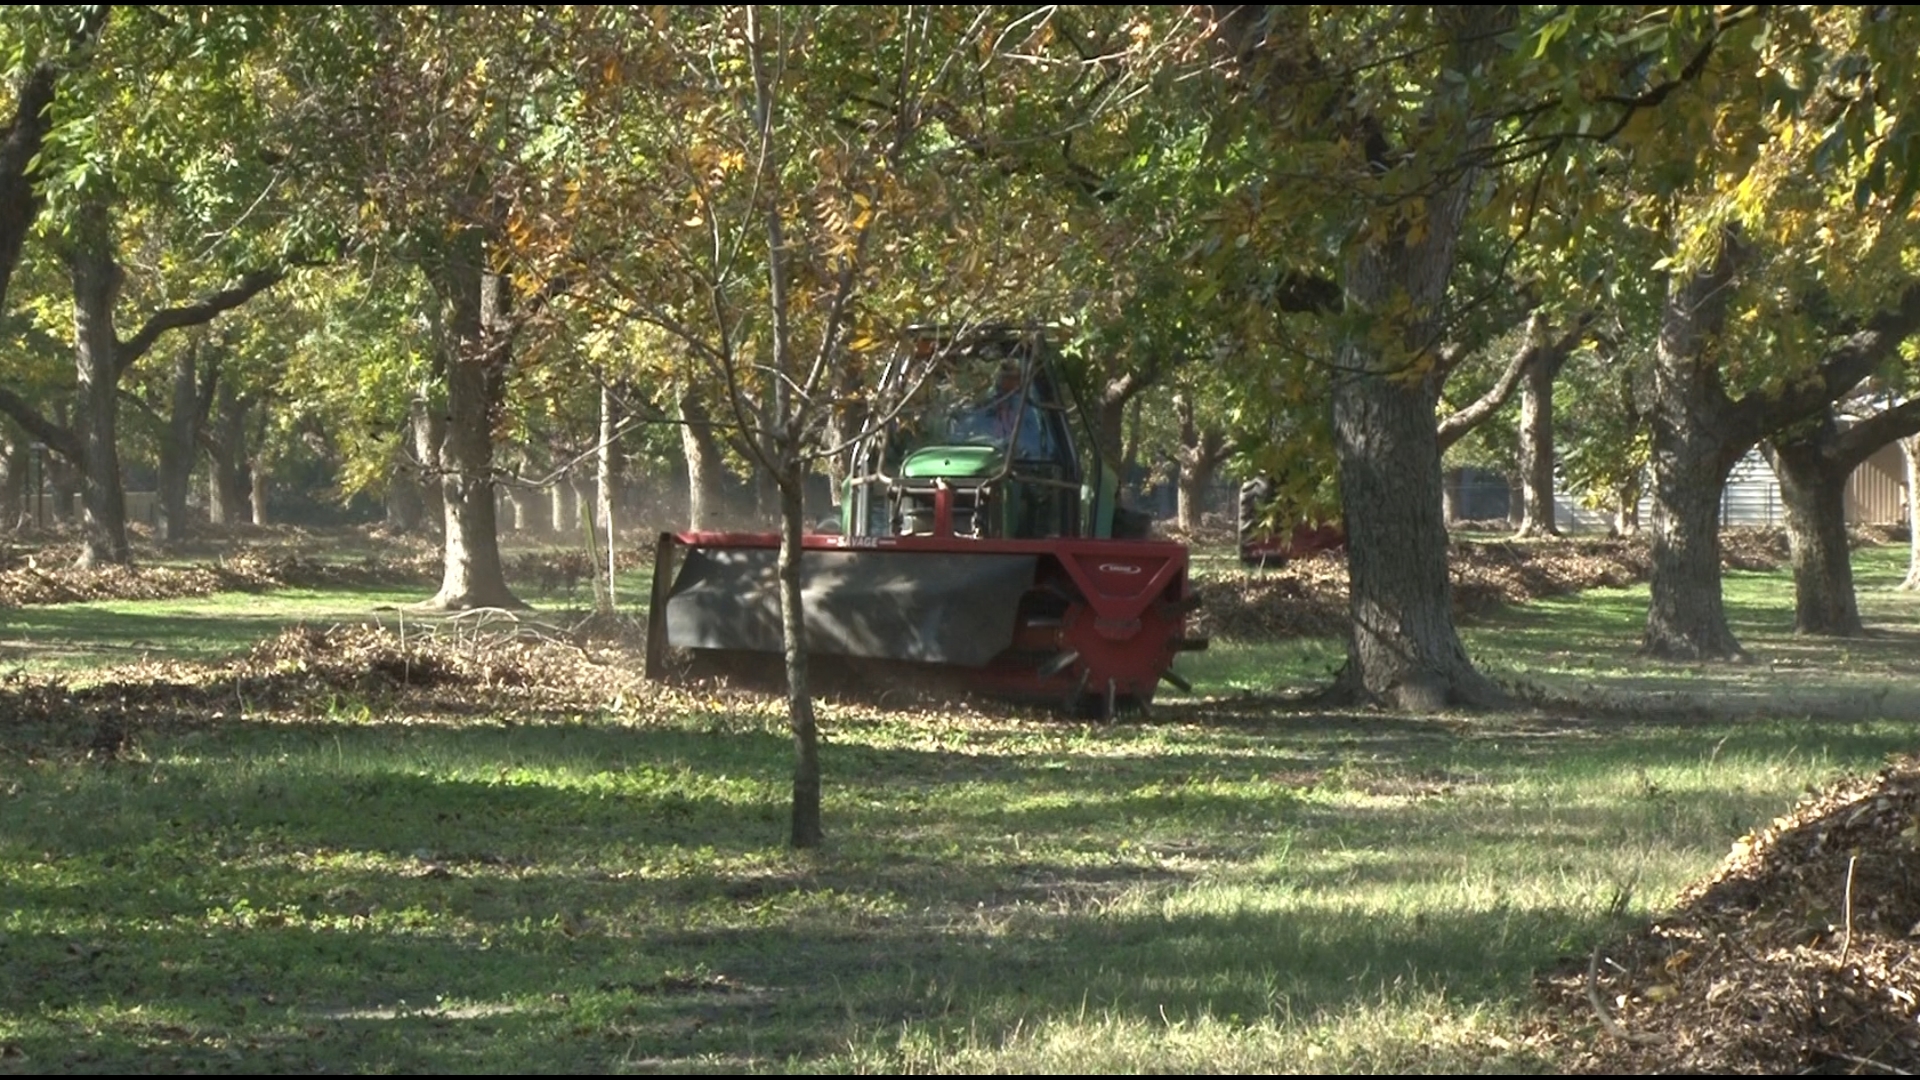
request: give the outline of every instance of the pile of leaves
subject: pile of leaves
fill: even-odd
[[[278,715],[296,719],[334,710],[344,701],[364,706],[368,716],[494,713],[576,712],[662,698],[659,687],[643,687],[641,657],[629,649],[604,646],[588,635],[576,642],[564,630],[506,619],[498,623],[412,629],[359,625],[292,627],[258,644],[247,655],[216,664],[149,660],[108,669],[79,687],[60,679],[11,674],[0,678],[0,755],[119,757],[143,728],[189,726]]]
[[[1738,842],[1716,875],[1686,891],[1670,916],[1542,980],[1559,1020],[1548,1036],[1566,1047],[1573,1067],[1598,1072],[1909,1073],[1920,1068],[1920,961],[1914,941],[1920,934],[1920,759],[1906,756],[1872,777],[1856,778],[1805,798],[1793,811]]]
[[[256,645],[247,656],[227,665],[225,673],[234,679],[263,686],[279,686],[303,696],[317,688],[374,695],[445,688],[477,696],[491,703],[559,704],[606,700],[638,689],[639,663],[626,653],[593,652],[565,638],[559,629],[497,616],[502,621],[461,626],[451,621],[410,634],[380,625],[296,626]]]
[[[255,567],[204,566],[187,568],[110,566],[83,570],[72,567],[68,559],[50,563],[39,557],[28,557],[0,570],[0,609],[25,606],[107,600],[160,599],[208,595],[223,591],[260,591],[277,586],[279,582]]]
[[[296,553],[246,550],[222,559],[218,565],[221,569],[260,578],[277,586],[311,588],[428,585],[437,581],[442,569],[439,553],[430,551],[415,551],[377,557],[369,555],[350,562],[320,560]]]
[[[1646,580],[1652,569],[1646,538],[1599,538],[1526,543],[1498,540],[1455,539],[1449,560],[1455,613],[1469,615],[1508,605],[1600,587],[1623,587]],[[1199,582],[1201,605],[1196,628],[1199,633],[1245,640],[1344,635],[1348,626],[1347,566],[1343,553],[1322,553],[1277,566]],[[1723,564],[1733,569],[1768,569],[1782,564],[1788,557],[1787,539],[1781,530],[1727,530],[1722,537]]]
[[[1218,578],[1200,579],[1195,586],[1202,604],[1188,626],[1193,633],[1244,640],[1345,635],[1348,627],[1348,577],[1344,553],[1322,552],[1281,566]]]
[[[370,556],[351,563],[325,562],[294,553],[245,550],[209,564],[189,567],[142,565],[78,569],[73,564],[78,553],[56,547],[10,556],[0,563],[0,608],[110,600],[153,600],[203,596],[226,591],[258,592],[283,587],[311,587],[421,584],[431,582],[439,570],[437,562],[417,555],[376,558]]]

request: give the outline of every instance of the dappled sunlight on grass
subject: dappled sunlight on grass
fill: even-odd
[[[1159,701],[1152,716],[1104,726],[969,702],[888,712],[855,700],[824,702],[827,847],[803,854],[784,848],[792,754],[776,701],[705,687],[521,705],[461,682],[207,706],[160,702],[103,751],[91,725],[0,726],[0,1071],[1333,1071],[1553,1069],[1531,1037],[1530,976],[1667,904],[1745,833],[1839,771],[1866,769],[1920,739],[1920,711],[1893,708],[1920,684],[1899,597],[1866,596],[1882,636],[1856,643],[1803,642],[1782,629],[1779,574],[1729,584],[1754,664],[1652,665],[1633,656],[1645,594],[1628,589],[1544,602],[1479,618],[1466,634],[1476,656],[1501,679],[1542,690],[1540,704],[1497,714],[1412,717],[1297,709],[1274,695],[1320,683],[1344,652],[1338,642],[1233,643],[1180,661],[1200,687]],[[105,638],[116,622],[104,616],[73,633]],[[1876,706],[1860,696],[1872,680],[1894,686]]]

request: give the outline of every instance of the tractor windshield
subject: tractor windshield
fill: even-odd
[[[1017,460],[1052,460],[1055,450],[1049,424],[1036,400],[1035,387],[1015,360],[1003,360],[996,363],[969,357],[956,362],[951,382],[944,388],[943,400],[934,410],[930,444],[991,446],[1003,449],[1011,447]]]

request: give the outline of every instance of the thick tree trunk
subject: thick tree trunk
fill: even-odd
[[[1728,473],[1758,437],[1737,415],[1720,382],[1717,361],[1708,352],[1723,323],[1741,242],[1729,231],[1714,264],[1688,277],[1670,279],[1656,351],[1652,398],[1646,415],[1651,431],[1651,461],[1654,478],[1654,510],[1649,614],[1643,637],[1643,651],[1654,656],[1687,659],[1742,659],[1745,655],[1727,624],[1722,593],[1718,514]]]
[[[171,406],[165,434],[160,447],[158,477],[159,539],[171,543],[185,539],[187,524],[187,506],[193,467],[197,458],[199,431],[204,415],[198,367],[199,345],[192,341],[175,356],[172,379]]]
[[[1112,381],[1105,389],[1096,411],[1097,429],[1094,436],[1100,457],[1111,468],[1118,467],[1125,459],[1125,423],[1128,408],[1138,393],[1130,389],[1133,380]]]
[[[1127,411],[1127,431],[1120,463],[1120,477],[1123,484],[1129,481],[1139,469],[1138,455],[1141,446],[1142,424],[1141,408],[1143,398],[1137,394],[1133,399]]]
[[[1798,633],[1842,637],[1861,636],[1864,632],[1857,606],[1845,520],[1845,486],[1852,464],[1831,454],[1838,432],[1830,412],[1816,429],[1792,438],[1775,438],[1769,456],[1779,481],[1791,551],[1795,590],[1795,628]]]
[[[573,484],[570,476],[562,476],[555,479],[548,490],[551,527],[556,534],[564,535],[574,527],[574,512]]]
[[[1920,434],[1899,439],[1898,444],[1902,452],[1905,469],[1905,505],[1909,535],[1909,569],[1900,587],[1903,591],[1920,589]]]
[[[705,405],[691,389],[682,387],[676,399],[682,447],[688,470],[688,499],[687,528],[696,531],[718,528],[727,475],[719,441],[714,434]]]
[[[1726,480],[1733,462],[1724,460],[1725,450],[1703,435],[1697,448],[1665,447],[1657,434],[1654,441],[1655,471],[1651,598],[1642,649],[1651,655],[1684,659],[1741,659],[1744,653],[1728,626],[1723,602],[1718,518]]]
[[[247,511],[250,485],[247,473],[247,416],[251,403],[224,383],[217,390],[212,419],[212,429],[206,442],[210,466],[208,488],[209,521],[216,526],[229,526],[239,523]]]
[[[782,511],[783,500],[779,485],[779,478],[763,468],[756,468],[753,475],[754,511],[755,517],[753,525],[756,530],[765,530],[778,527],[779,517]]]
[[[1457,166],[1428,181],[1423,234],[1415,238],[1402,223],[1378,237],[1358,241],[1344,261],[1341,299],[1352,323],[1337,346],[1331,411],[1347,538],[1351,626],[1347,664],[1339,689],[1398,709],[1422,711],[1453,705],[1477,706],[1501,701],[1505,696],[1472,666],[1453,623],[1447,533],[1442,515],[1441,452],[1437,428],[1438,377],[1431,359],[1439,339],[1440,314],[1475,173],[1466,155],[1485,132],[1462,96],[1440,112],[1449,129],[1422,133],[1461,154]],[[1471,73],[1498,51],[1500,34],[1513,23],[1512,8],[1443,8],[1438,18],[1456,70]]]
[[[1554,501],[1554,453],[1553,386],[1566,355],[1542,351],[1529,361],[1523,380],[1520,419],[1521,521],[1517,532],[1521,536],[1558,535]]]
[[[13,114],[0,137],[0,310],[5,310],[11,277],[19,262],[25,240],[41,207],[33,166],[54,123],[53,109],[61,63],[58,57],[47,56],[26,73],[16,92]],[[75,47],[96,36],[106,16],[104,6],[86,18],[86,28],[69,42]]]
[[[80,567],[131,563],[126,523],[124,492],[117,453],[118,343],[112,313],[123,277],[113,255],[109,213],[104,203],[88,202],[79,209],[73,226],[72,245],[67,254],[74,298],[78,415],[83,452],[84,497]]]
[[[446,310],[442,339],[446,407],[445,434],[436,454],[442,474],[440,490],[444,506],[443,577],[439,592],[422,606],[432,610],[462,610],[484,607],[525,607],[506,584],[498,543],[495,491],[493,428],[498,415],[510,342],[507,315],[508,292],[506,278],[484,270],[479,232],[470,230],[451,244],[453,254],[436,268],[434,285]]]
[[[1434,398],[1429,390],[1381,371],[1378,356],[1364,354],[1365,344],[1357,338],[1343,348],[1343,369],[1367,373],[1335,381],[1334,424],[1348,542],[1351,630],[1346,680],[1365,696],[1400,709],[1426,711],[1457,704],[1479,704],[1498,698],[1493,686],[1473,668],[1452,622],[1446,527],[1441,516],[1441,459],[1434,436]]]

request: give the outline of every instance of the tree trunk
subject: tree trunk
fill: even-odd
[[[1718,515],[1731,462],[1722,463],[1710,445],[1692,451],[1664,445],[1657,434],[1654,441],[1655,470],[1651,598],[1642,649],[1651,655],[1685,659],[1740,659],[1745,655],[1727,624],[1723,602]]]
[[[573,527],[573,488],[571,475],[564,475],[554,479],[548,490],[552,531],[563,536]]]
[[[270,515],[267,504],[267,498],[271,474],[263,459],[257,457],[250,463],[249,492],[250,521],[254,526],[264,526],[270,523]]]
[[[208,490],[210,523],[219,526],[229,526],[239,523],[249,498],[250,485],[247,475],[247,415],[251,403],[237,394],[230,385],[223,383],[216,392],[211,433],[205,443],[210,461]]]
[[[187,524],[187,506],[193,467],[197,459],[199,429],[204,417],[198,367],[199,343],[193,340],[175,356],[171,395],[171,407],[160,448],[158,477],[159,537],[163,542],[174,543],[185,539]]]
[[[1201,522],[1207,494],[1212,488],[1219,466],[1231,451],[1231,443],[1220,431],[1204,428],[1198,423],[1191,400],[1183,392],[1173,398],[1178,427],[1178,447],[1176,451],[1180,471],[1178,476],[1176,516],[1178,527],[1190,535]]]
[[[76,524],[77,511],[83,486],[83,475],[80,467],[62,456],[48,453],[43,458],[49,479],[47,518],[50,524],[63,526]]]
[[[1905,483],[1904,499],[1909,535],[1909,569],[1900,587],[1903,591],[1920,589],[1920,434],[1899,439],[1898,443],[1903,455]]]
[[[105,564],[126,565],[132,563],[127,533],[124,492],[117,452],[118,344],[112,314],[123,277],[113,255],[109,211],[103,203],[91,200],[79,208],[73,225],[72,246],[67,253],[74,298],[78,414],[83,453],[84,499],[81,552],[77,564],[83,568]]]
[[[434,285],[445,310],[441,342],[446,402],[444,436],[435,454],[442,474],[440,492],[444,507],[443,578],[439,592],[422,606],[432,610],[462,610],[484,607],[525,607],[506,584],[498,543],[493,454],[493,428],[499,412],[510,345],[506,306],[509,297],[506,278],[483,269],[480,232],[469,229],[451,243],[452,254],[436,268]]]
[[[692,389],[682,386],[676,397],[682,447],[688,470],[688,497],[687,528],[695,532],[718,528],[727,476],[719,440],[715,436],[705,404]]]
[[[35,188],[37,178],[34,167],[53,124],[58,77],[65,66],[59,57],[50,55],[39,60],[25,75],[14,92],[13,115],[0,133],[0,312],[5,310],[11,278],[20,260],[26,236],[30,231],[43,201]],[[80,32],[69,39],[69,47],[76,50],[97,37],[106,18],[106,7],[97,7],[87,16]]]
[[[1638,535],[1640,528],[1639,504],[1642,492],[1640,480],[1635,476],[1622,480],[1614,494],[1615,503],[1611,528],[1614,537],[1624,537]]]
[[[1643,637],[1643,651],[1652,656],[1687,659],[1742,659],[1745,655],[1727,624],[1722,593],[1718,514],[1729,470],[1757,440],[1735,421],[1733,406],[1721,387],[1716,360],[1707,354],[1723,322],[1737,259],[1738,238],[1728,233],[1714,264],[1688,277],[1670,280],[1656,352],[1652,399],[1646,413],[1651,431],[1651,460],[1654,476],[1654,510],[1649,614]]]
[[[410,430],[413,446],[411,466],[423,506],[424,519],[434,528],[443,529],[446,518],[444,487],[445,472],[442,458],[446,435],[447,419],[444,406],[438,406],[433,399],[431,387],[422,385],[409,404]]]
[[[1097,427],[1093,434],[1097,451],[1109,469],[1118,467],[1125,459],[1125,448],[1124,444],[1127,410],[1137,393],[1129,389],[1134,381],[1122,379],[1111,382],[1104,389],[1094,417]]]
[[[830,504],[835,520],[839,518],[851,464],[851,448],[874,421],[868,402],[861,392],[864,374],[860,366],[846,363],[838,367],[830,378],[836,407],[828,411],[823,423],[823,452],[820,463],[827,477]]]
[[[1520,415],[1520,471],[1522,484],[1520,536],[1559,535],[1555,514],[1554,493],[1554,449],[1553,386],[1567,354],[1541,351],[1531,358],[1524,376]]]
[[[1498,698],[1494,688],[1473,667],[1453,625],[1447,555],[1448,536],[1441,514],[1441,467],[1434,431],[1434,396],[1421,382],[1410,385],[1383,370],[1378,353],[1369,353],[1365,339],[1357,336],[1342,346],[1342,370],[1365,373],[1335,381],[1334,425],[1348,544],[1351,629],[1345,680],[1362,695],[1404,710],[1428,711],[1456,704],[1479,704]]]
[[[754,515],[753,527],[757,531],[765,531],[770,526],[777,526],[784,502],[779,485],[779,478],[764,468],[756,468],[753,473]]]
[[[1464,468],[1455,468],[1443,470],[1441,494],[1442,500],[1442,517],[1445,527],[1451,529],[1460,523],[1460,503],[1464,480]]]
[[[596,568],[596,576],[604,578],[604,600],[606,612],[611,615],[617,608],[614,580],[617,546],[615,520],[615,493],[618,477],[615,437],[618,427],[617,406],[613,388],[602,373],[599,407],[599,436],[596,454],[596,510],[597,526],[604,540],[602,564]]]
[[[1476,170],[1466,156],[1488,131],[1473,115],[1462,90],[1438,121],[1446,130],[1426,130],[1420,137],[1460,155],[1457,165],[1424,182],[1426,216],[1419,237],[1397,219],[1382,233],[1368,236],[1364,221],[1344,262],[1341,289],[1348,326],[1335,348],[1338,377],[1332,380],[1332,420],[1347,538],[1351,632],[1339,690],[1398,709],[1424,711],[1452,705],[1481,706],[1505,699],[1503,694],[1473,667],[1453,623],[1448,562],[1448,536],[1442,516],[1441,452],[1437,428],[1438,375],[1432,360],[1440,335],[1440,315]],[[1499,39],[1515,17],[1508,7],[1444,8],[1437,17],[1457,71],[1473,72],[1500,49]]]
[[[1791,552],[1795,591],[1795,628],[1797,633],[1854,638],[1864,633],[1857,606],[1845,520],[1845,487],[1852,464],[1833,455],[1838,432],[1830,411],[1814,429],[1791,437],[1775,437],[1769,456],[1779,482]]]
[[[26,440],[16,435],[9,425],[0,424],[0,531],[13,531],[24,525],[28,519],[26,511],[29,464]]]
[[[396,439],[389,460],[385,499],[384,527],[390,532],[408,534],[420,532],[426,521],[426,495],[420,480],[420,470],[406,444],[412,440],[413,424],[409,418],[403,439]]]
[[[507,489],[507,496],[511,509],[513,531],[520,533],[533,533],[540,530],[540,516],[536,511],[534,491],[521,485],[513,485]]]
[[[1217,470],[1213,461],[1197,457],[1191,461],[1182,461],[1177,488],[1176,523],[1181,530],[1189,535],[1201,524],[1206,496],[1213,484]]]
[[[796,460],[781,478],[781,543],[777,560],[790,725],[796,753],[792,795],[790,842],[794,848],[816,848],[823,838],[821,803],[822,786],[817,723],[810,691],[808,660],[805,645],[802,592],[802,542],[804,470]]]

